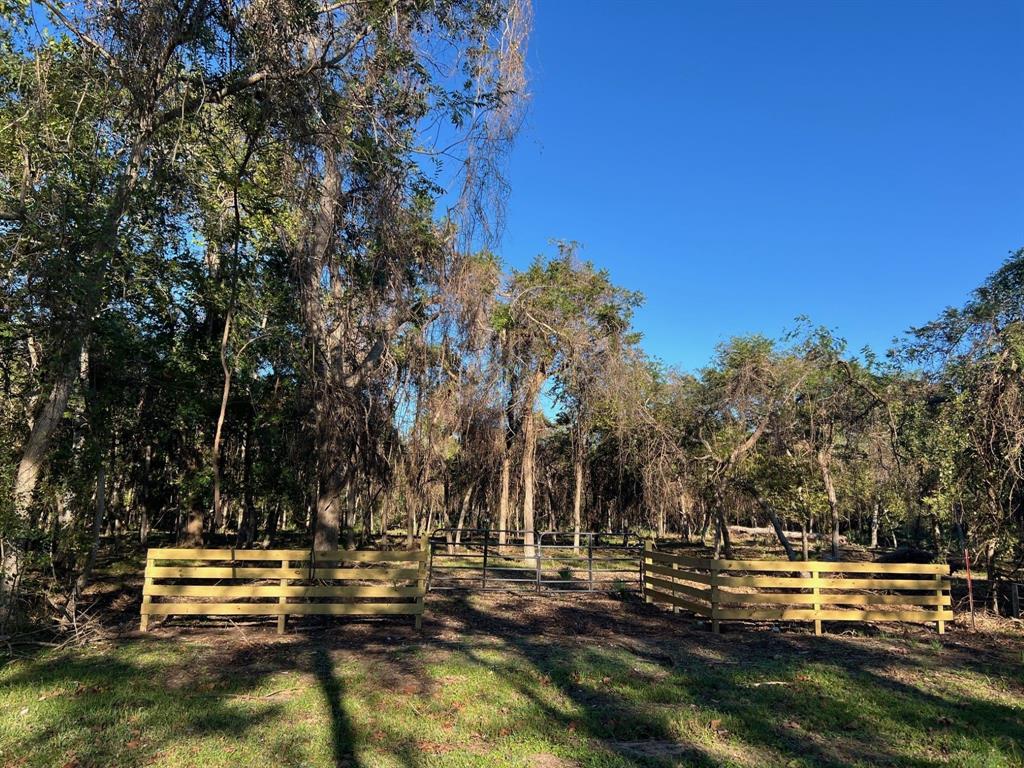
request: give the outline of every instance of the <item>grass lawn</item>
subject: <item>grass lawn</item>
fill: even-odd
[[[694,621],[632,601],[587,597],[481,596],[431,597],[422,634],[406,620],[304,622],[282,639],[269,624],[213,627],[209,622],[169,624],[143,636],[125,629],[99,645],[20,657],[0,667],[0,765],[5,766],[521,766],[530,767],[670,765],[695,766],[811,766],[882,765],[1024,766],[1024,641],[1021,634],[971,634],[956,626],[941,638],[928,628],[890,626],[885,630],[825,625],[833,633],[817,639],[803,627],[770,628],[727,625],[717,638]]]

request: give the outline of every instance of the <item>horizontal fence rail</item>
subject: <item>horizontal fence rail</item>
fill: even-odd
[[[822,561],[776,561],[707,559],[654,550],[649,541],[645,546],[643,565],[644,594],[646,602],[666,604],[675,612],[681,609],[711,619],[713,631],[719,632],[719,622],[725,620],[777,620],[814,622],[815,633],[821,635],[821,621],[935,622],[939,633],[944,632],[944,624],[953,618],[950,593],[950,570],[947,564],[841,563]]]
[[[425,536],[417,549],[392,551],[338,551],[157,548],[148,549],[143,592],[140,630],[147,630],[151,615],[258,616],[278,616],[278,633],[284,632],[288,615],[413,615],[417,629],[421,626],[427,575],[428,551]]]
[[[486,591],[590,591],[639,590],[642,543],[635,534],[582,532],[577,535],[573,532],[535,532],[532,552],[527,548],[523,531],[492,529],[438,529],[430,538],[430,573],[428,587],[430,591],[463,590]]]

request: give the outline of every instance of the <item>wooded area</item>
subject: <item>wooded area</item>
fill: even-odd
[[[416,537],[442,527],[523,531],[523,557],[532,558],[536,530],[639,531],[706,541],[717,554],[731,555],[730,525],[772,526],[790,560],[800,556],[785,530],[826,536],[831,558],[842,558],[842,538],[862,545],[922,549],[938,560],[953,556],[1020,565],[1024,549],[1024,250],[1017,251],[961,306],[902,336],[888,355],[848,350],[838,333],[803,320],[779,340],[750,335],[723,343],[710,365],[696,373],[670,369],[646,354],[631,317],[643,298],[585,259],[574,242],[558,242],[525,270],[507,269],[497,252],[507,186],[500,172],[528,99],[524,59],[531,18],[527,0],[371,0],[333,3],[195,0],[73,4],[7,1],[0,30],[0,294],[2,627],[76,604],[104,539],[215,546],[411,546]]]

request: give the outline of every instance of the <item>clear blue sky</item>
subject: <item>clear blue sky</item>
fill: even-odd
[[[636,318],[648,351],[668,363],[692,369],[707,362],[716,343],[739,333],[779,334],[801,313],[836,330],[856,349],[867,344],[883,352],[894,335],[960,301],[1024,239],[1024,2],[616,2],[536,0],[534,32],[530,44],[531,108],[509,167],[512,194],[502,252],[512,266],[523,266],[553,238],[580,240],[584,257],[609,269],[615,282],[646,294],[646,305]]]

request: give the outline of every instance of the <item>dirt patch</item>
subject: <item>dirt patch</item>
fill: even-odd
[[[527,757],[527,766],[530,768],[575,768],[577,763],[569,761],[549,753],[539,753]]]
[[[691,747],[677,742],[649,740],[643,741],[611,741],[605,743],[611,750],[631,757],[639,757],[661,759],[676,758],[694,754],[698,752]]]
[[[292,621],[287,635],[276,636],[273,621],[229,622],[177,619],[159,626],[145,635],[125,631],[121,640],[144,638],[150,642],[184,642],[208,650],[197,676],[221,677],[242,669],[268,674],[291,666],[293,657],[314,646],[326,648],[337,661],[352,652],[381,659],[380,673],[395,690],[423,686],[418,655],[427,651],[432,658],[472,645],[477,650],[511,645],[618,648],[669,669],[738,664],[741,658],[839,657],[880,668],[912,661],[917,668],[985,660],[996,664],[1016,658],[1017,664],[1024,646],[1024,633],[1010,625],[975,634],[958,622],[941,638],[929,627],[914,625],[884,625],[844,626],[817,639],[809,625],[725,624],[721,635],[713,635],[704,622],[645,604],[637,597],[534,595],[465,593],[428,596],[423,631],[417,631],[406,619],[384,618],[362,620],[315,618]]]

